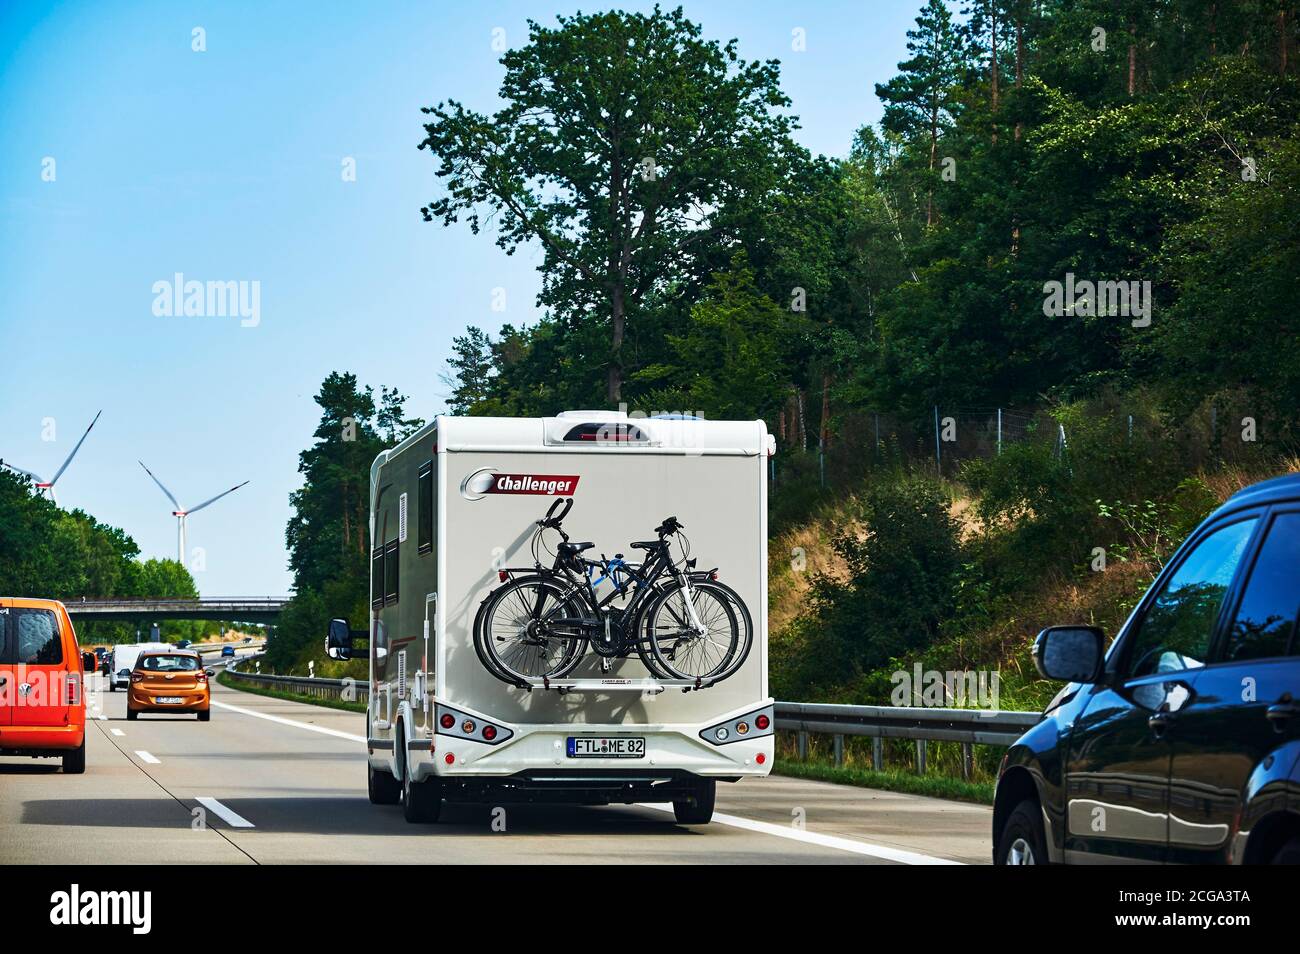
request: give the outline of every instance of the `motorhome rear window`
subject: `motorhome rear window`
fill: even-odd
[[[6,617],[0,617],[0,634],[5,637],[3,641],[5,649],[0,658],[11,664],[42,665],[57,665],[63,662],[63,650],[57,618],[53,612],[43,609],[16,607],[8,610]]]
[[[642,430],[634,425],[625,423],[589,422],[573,426],[565,435],[564,441],[579,443],[614,443],[647,442],[648,438]]]

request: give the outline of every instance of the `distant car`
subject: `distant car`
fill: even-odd
[[[233,657],[237,654],[234,646],[228,644],[223,647],[221,651],[221,656],[224,658],[229,657]]]
[[[191,641],[187,640],[180,640],[175,644],[177,648],[182,650],[187,649],[192,645]]]
[[[0,756],[60,757],[65,774],[83,774],[86,762],[86,710],[83,689],[83,673],[95,670],[95,654],[80,652],[75,632],[63,604],[53,600],[0,597]]]
[[[1300,863],[1300,635],[1296,635],[1300,599],[1300,474],[1252,485],[1233,496],[1189,537],[1162,571],[1103,656],[1104,636],[1098,628],[1082,625],[1049,627],[1037,637],[1033,657],[1042,676],[1069,682],[1047,708],[1044,718],[1007,750],[997,783],[993,819],[994,862],[1000,864],[1131,862],[1213,864]]]
[[[197,713],[199,721],[210,721],[210,697],[207,673],[198,654],[191,652],[153,652],[140,654],[131,673],[127,707],[127,720],[135,720],[140,712]]]
[[[253,638],[251,636],[247,636],[241,641],[246,644],[253,642]]]

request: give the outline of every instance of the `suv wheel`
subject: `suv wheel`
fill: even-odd
[[[685,825],[697,825],[710,823],[714,811],[716,796],[716,779],[701,779],[694,787],[688,798],[673,801],[674,813],[677,823]]]
[[[1295,865],[1300,864],[1300,836],[1290,838],[1273,856],[1270,863],[1275,864]]]
[[[1018,804],[1009,817],[998,846],[995,863],[999,865],[1039,865],[1048,863],[1041,813],[1037,801],[1026,799]]]
[[[62,770],[64,774],[81,774],[85,773],[86,757],[86,744],[84,739],[79,748],[70,751],[62,756]]]

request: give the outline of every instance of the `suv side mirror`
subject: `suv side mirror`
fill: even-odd
[[[1043,630],[1038,636],[1033,647],[1032,654],[1037,669],[1042,676],[1049,679],[1082,683],[1094,683],[1099,678],[1103,660],[1104,634],[1099,628],[1090,626],[1054,626]]]
[[[328,656],[333,659],[347,660],[351,658],[352,648],[352,635],[347,619],[336,618],[330,621],[326,643],[326,651]]]
[[[94,672],[97,667],[97,658],[93,652],[82,652],[82,664],[84,672]]]

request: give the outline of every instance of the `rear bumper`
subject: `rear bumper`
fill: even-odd
[[[494,745],[459,734],[438,733],[432,738],[417,736],[409,741],[407,754],[416,780],[439,777],[448,791],[470,794],[485,788],[537,792],[570,793],[572,801],[591,794],[617,801],[664,801],[703,779],[735,781],[743,777],[769,775],[774,759],[774,714],[771,700],[757,702],[699,724],[641,724],[497,725],[508,738]],[[571,757],[568,742],[571,737],[639,738],[645,740],[644,755],[635,758]],[[719,743],[713,730],[721,724],[730,727],[725,742]],[[758,730],[753,718],[761,712],[767,715],[767,729]],[[451,712],[482,716],[457,706]],[[745,722],[743,735],[735,730],[740,721]]]
[[[127,708],[132,711],[165,712],[169,711],[184,712],[202,711],[209,708],[210,695],[208,690],[142,690],[131,687],[127,700]],[[154,701],[161,696],[179,698],[183,701],[177,703],[161,703]]]
[[[85,726],[80,724],[52,726],[0,726],[0,755],[35,756],[56,756],[81,747],[85,739]]]

